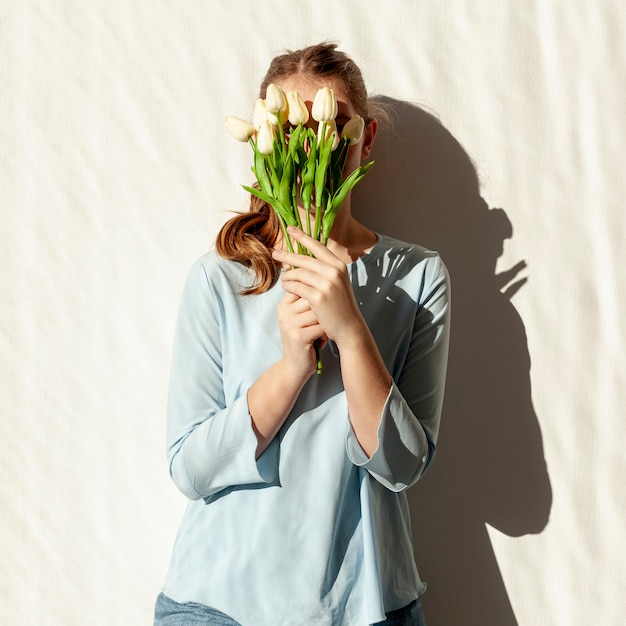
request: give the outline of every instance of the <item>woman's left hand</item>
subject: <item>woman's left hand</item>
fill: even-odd
[[[365,324],[354,296],[348,273],[346,264],[331,252],[326,246],[295,227],[289,227],[288,232],[292,240],[300,244],[312,253],[314,257],[275,249],[272,254],[274,259],[293,268],[283,273],[281,279],[284,290],[307,300],[311,308],[328,337],[340,347],[346,341],[363,330]]]

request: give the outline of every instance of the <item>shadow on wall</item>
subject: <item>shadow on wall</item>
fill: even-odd
[[[446,393],[437,456],[427,475],[409,492],[418,569],[429,587],[423,601],[429,626],[511,626],[517,623],[489,538],[486,524],[510,536],[541,532],[547,523],[553,497],[543,452],[541,433],[532,403],[529,373],[530,363],[524,324],[509,299],[527,280],[519,277],[526,264],[522,261],[504,273],[494,273],[504,240],[512,237],[512,226],[503,209],[489,209],[480,194],[477,172],[463,148],[434,116],[408,103],[380,97],[393,125],[382,124],[372,156],[378,163],[353,192],[358,218],[374,229],[406,241],[419,243],[440,253],[450,271],[452,286],[452,331]]]

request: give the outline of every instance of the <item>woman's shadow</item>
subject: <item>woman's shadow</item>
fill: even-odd
[[[529,372],[530,362],[524,325],[509,298],[527,281],[519,275],[525,268],[524,261],[497,275],[496,264],[506,239],[513,237],[512,225],[503,209],[490,209],[481,196],[476,169],[461,145],[434,116],[414,105],[386,98],[378,98],[393,124],[382,123],[372,157],[377,163],[353,192],[356,217],[377,231],[439,251],[450,272],[452,287],[452,324],[447,386],[436,460],[426,476],[408,493],[413,521],[416,557],[420,573],[429,585],[423,602],[429,626],[513,626],[517,623],[489,537],[486,524],[511,537],[540,532],[547,524],[553,495],[544,457],[541,433],[532,402]]]

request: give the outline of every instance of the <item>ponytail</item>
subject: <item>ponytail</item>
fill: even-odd
[[[217,235],[216,244],[216,251],[223,258],[237,262],[253,270],[255,277],[255,283],[242,291],[242,295],[254,295],[266,292],[276,283],[280,273],[280,269],[271,255],[271,251],[275,246],[280,234],[280,224],[274,211],[269,205],[252,195],[249,212],[237,215],[226,222]]]

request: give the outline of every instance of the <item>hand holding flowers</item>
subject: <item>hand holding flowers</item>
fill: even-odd
[[[275,250],[272,255],[277,260],[293,268],[281,274],[283,289],[290,294],[297,296],[307,302],[324,332],[323,340],[330,339],[339,347],[350,341],[351,336],[359,332],[360,326],[364,323],[352,289],[346,265],[325,246],[294,227],[288,227],[288,233],[294,241],[312,254],[306,255],[292,253],[282,250]]]

